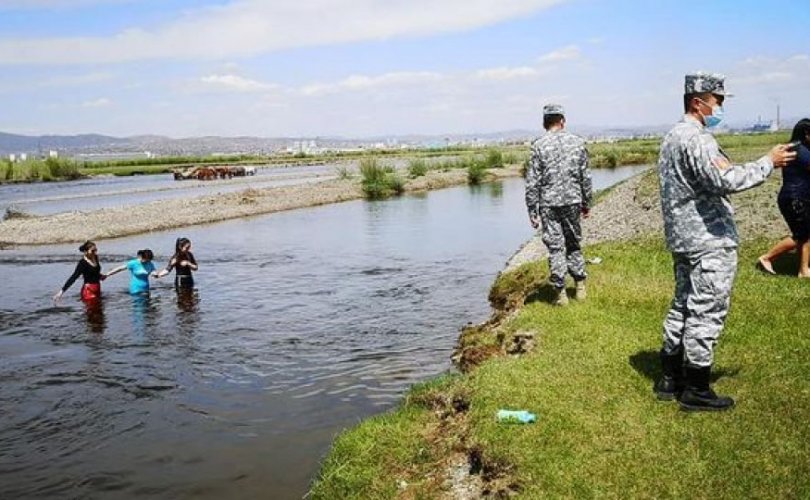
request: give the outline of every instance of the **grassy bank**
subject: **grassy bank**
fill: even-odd
[[[58,158],[49,158],[45,159],[32,159],[13,163],[7,160],[0,160],[0,182],[22,182],[63,180],[74,179],[82,177],[79,166],[77,163],[70,160]]]
[[[637,139],[610,142],[597,142],[588,144],[592,168],[614,168],[621,165],[654,164],[658,159],[661,138]],[[788,142],[790,134],[786,131],[776,133],[744,134],[720,134],[716,136],[720,144],[733,161],[738,162],[750,161],[761,156],[776,144]]]
[[[537,347],[532,353],[516,358],[498,356],[465,376],[450,377],[413,389],[398,411],[370,419],[338,439],[313,490],[313,498],[350,498],[364,491],[375,497],[433,498],[455,487],[448,477],[448,458],[463,452],[484,488],[529,498],[561,497],[724,498],[807,498],[810,493],[810,429],[803,423],[810,415],[810,339],[805,332],[810,315],[803,301],[808,285],[790,276],[770,277],[755,271],[752,263],[771,241],[757,240],[745,244],[730,317],[717,354],[718,390],[736,396],[739,406],[729,413],[691,415],[680,412],[676,404],[657,403],[650,389],[659,372],[657,361],[661,322],[672,294],[671,258],[658,238],[589,247],[587,255],[603,257],[603,264],[591,268],[589,301],[563,309],[549,306],[550,291],[542,287],[528,296],[520,312],[491,331],[472,332],[467,348],[502,351],[516,335],[532,334]],[[493,297],[522,296],[546,276],[546,263],[532,263],[498,280]],[[493,416],[498,408],[524,408],[538,413],[538,423],[526,426],[497,424]],[[794,272],[795,262],[786,261],[781,271]]]

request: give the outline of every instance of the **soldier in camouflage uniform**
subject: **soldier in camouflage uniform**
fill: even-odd
[[[534,142],[527,174],[525,198],[531,224],[536,229],[542,225],[542,238],[549,251],[550,281],[555,290],[555,305],[565,305],[569,302],[565,289],[566,271],[571,274],[577,284],[575,299],[585,300],[585,264],[580,245],[581,239],[580,216],[587,217],[592,199],[592,187],[588,164],[588,158],[583,139],[564,130],[565,124],[564,112],[561,105],[549,104],[543,108],[545,134]]]
[[[725,98],[724,77],[720,75],[698,73],[685,76],[685,117],[663,138],[658,166],[664,227],[667,245],[673,256],[676,285],[673,302],[663,324],[663,347],[660,353],[664,376],[656,382],[654,390],[661,401],[678,398],[683,409],[690,410],[726,410],[734,405],[732,398],[716,395],[709,385],[714,347],[721,331],[730,305],[730,295],[736,271],[738,236],[728,195],[762,184],[775,167],[782,167],[796,155],[783,146],[775,146],[768,155],[746,165],[733,165],[708,129],[720,123],[723,113],[722,104]]]

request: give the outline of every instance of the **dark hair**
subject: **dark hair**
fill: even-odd
[[[805,118],[797,122],[793,129],[791,137],[790,142],[799,141],[807,147],[810,147],[810,144],[808,140],[808,135],[810,135],[810,119]]]
[[[149,261],[153,260],[154,256],[153,252],[149,249],[145,249],[137,251],[137,256],[140,258],[147,259],[145,260]]]
[[[179,258],[181,254],[186,253],[182,249],[184,246],[191,243],[190,239],[183,237],[177,238],[175,248],[175,252],[172,259]]]
[[[186,245],[191,243],[191,242],[188,238],[182,237],[181,238],[177,238],[176,243],[175,249],[175,253],[180,253],[182,249],[182,247]]]
[[[543,127],[547,130],[552,127],[562,122],[564,118],[563,114],[547,114],[549,115],[544,115],[543,120]]]
[[[690,103],[693,98],[699,98],[705,102],[712,94],[711,92],[703,92],[699,93],[694,93],[684,94],[684,112],[687,113],[690,111]]]
[[[87,251],[92,247],[95,247],[96,245],[93,241],[87,240],[79,247],[79,251],[83,253]]]

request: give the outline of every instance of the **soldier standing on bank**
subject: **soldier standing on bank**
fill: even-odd
[[[588,163],[588,156],[583,139],[564,130],[566,123],[562,106],[548,103],[543,109],[543,125],[546,133],[534,142],[527,174],[525,198],[531,225],[536,229],[542,225],[542,239],[549,251],[550,282],[555,290],[555,305],[566,305],[568,301],[565,285],[566,270],[576,281],[576,300],[584,300],[586,295],[585,288],[586,275],[584,258],[581,251],[580,215],[587,218],[592,200],[592,186]]]
[[[684,100],[685,116],[662,140],[659,162],[660,190],[666,243],[673,256],[676,285],[673,301],[663,324],[663,347],[660,353],[664,376],[655,383],[654,390],[660,400],[679,399],[682,408],[689,411],[726,410],[734,405],[733,398],[716,395],[709,385],[715,344],[723,327],[730,303],[730,295],[737,268],[738,235],[728,194],[745,190],[763,183],[773,170],[784,166],[796,156],[783,145],[779,145],[757,161],[741,165],[733,165],[708,129],[715,127],[723,120],[723,102],[727,96],[722,75],[697,73],[686,75]]]

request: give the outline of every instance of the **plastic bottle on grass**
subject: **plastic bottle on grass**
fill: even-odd
[[[525,410],[508,410],[502,409],[497,411],[496,417],[497,421],[503,423],[517,423],[521,424],[534,423],[536,420],[536,415]]]

